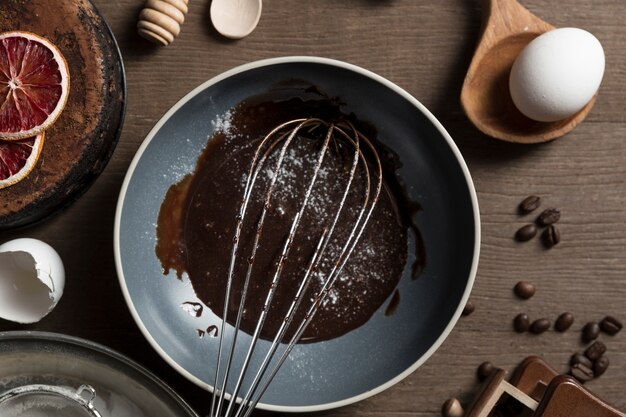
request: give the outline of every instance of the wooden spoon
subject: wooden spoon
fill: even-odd
[[[240,39],[250,34],[256,27],[260,19],[262,8],[262,0],[212,0],[210,11],[211,20],[216,30],[224,36],[233,39]]]
[[[476,50],[465,79],[461,94],[461,103],[466,114],[475,126],[484,133],[495,138],[507,141],[527,144],[545,142],[563,136],[579,124],[586,116],[595,102],[595,97],[582,109],[574,115],[566,119],[554,122],[538,122],[524,116],[515,106],[510,95],[508,86],[510,70],[516,58],[528,43],[541,34],[554,29],[554,27],[535,16],[515,0],[483,0],[483,26],[481,38]]]

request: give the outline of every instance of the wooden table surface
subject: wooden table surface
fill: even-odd
[[[124,353],[151,369],[179,392],[200,413],[206,413],[208,395],[174,372],[144,340],[124,303],[113,264],[113,209],[128,165],[144,137],[164,112],[192,88],[231,67],[258,59],[288,55],[318,55],[344,60],[370,69],[403,87],[430,109],[452,135],[468,163],[478,193],[482,226],[481,258],[471,298],[477,307],[473,315],[462,318],[441,348],[413,375],[381,394],[355,405],[319,414],[326,416],[356,415],[371,416],[436,416],[444,399],[456,395],[467,403],[477,388],[474,369],[486,359],[508,370],[530,353],[542,355],[563,372],[571,353],[584,347],[579,341],[582,325],[611,313],[626,322],[626,3],[622,0],[522,0],[525,7],[557,27],[569,26],[585,28],[595,34],[605,47],[606,71],[597,104],[586,121],[568,136],[539,146],[514,145],[493,140],[479,133],[464,116],[459,103],[460,88],[479,35],[481,14],[479,0],[266,0],[260,24],[251,37],[235,42],[219,38],[208,21],[209,0],[191,0],[190,11],[179,38],[168,48],[152,46],[136,35],[135,24],[143,0],[94,0],[114,31],[121,48],[127,72],[128,109],[122,137],[111,162],[92,188],[68,210],[33,228],[1,234],[0,241],[21,237],[35,237],[49,242],[60,252],[67,270],[66,292],[59,306],[39,324],[24,326],[0,320],[0,330],[41,330],[65,333],[98,341]],[[538,240],[518,245],[511,236],[526,220],[516,214],[516,204],[528,194],[542,195],[546,205],[561,208],[562,243],[550,251],[542,248]],[[626,330],[614,337],[603,336],[612,365],[604,376],[588,384],[589,388],[618,407],[626,410]],[[513,333],[511,319],[520,312],[553,320],[563,311],[571,311],[577,319],[572,329],[563,335],[551,331],[539,336]],[[520,301],[512,294],[512,286],[522,278],[536,283],[538,292],[530,301]]]

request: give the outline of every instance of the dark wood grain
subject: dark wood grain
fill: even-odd
[[[455,139],[468,163],[478,192],[482,224],[481,260],[472,297],[477,309],[471,316],[463,317],[438,352],[414,374],[385,392],[358,404],[319,414],[323,416],[438,416],[441,404],[452,395],[467,403],[478,389],[474,369],[485,360],[509,370],[525,357],[532,354],[544,356],[558,371],[565,372],[570,354],[585,347],[580,342],[580,330],[585,323],[611,313],[626,322],[626,30],[626,3],[622,0],[522,0],[527,9],[555,26],[582,27],[594,33],[605,46],[606,72],[597,103],[584,123],[568,135],[548,144],[529,146],[504,143],[484,136],[469,123],[459,105],[460,89],[480,31],[479,0],[266,0],[259,27],[250,37],[234,43],[217,37],[208,20],[209,0],[193,0],[180,36],[168,48],[157,48],[135,35],[136,18],[143,4],[142,0],[95,0],[119,40],[126,66],[128,86],[128,110],[123,134],[112,160],[94,186],[67,211],[34,228],[0,235],[0,241],[26,236],[44,239],[58,249],[68,269],[66,294],[56,310],[39,324],[23,327],[0,320],[0,331],[13,329],[50,330],[86,337],[126,353],[161,376],[201,413],[206,413],[207,395],[175,373],[148,345],[133,322],[122,297],[113,264],[112,239],[114,209],[124,174],[139,144],[161,115],[190,89],[228,68],[257,59],[287,55],[318,55],[345,60],[365,67],[399,84],[432,110]],[[516,205],[528,194],[542,195],[545,205],[561,208],[562,243],[547,252],[537,239],[522,245],[512,239],[517,228],[534,218],[517,216]],[[626,409],[626,330],[613,337],[603,336],[612,365],[602,377],[586,385],[598,395],[619,408]],[[527,312],[531,318],[547,317],[554,321],[562,311],[572,311],[577,321],[564,335],[551,331],[539,336],[513,333],[512,320],[518,312]],[[537,284],[537,294],[529,301],[516,300],[511,288],[522,278]]]

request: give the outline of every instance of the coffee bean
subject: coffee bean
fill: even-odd
[[[464,411],[458,399],[454,398],[449,398],[442,406],[441,413],[442,417],[461,417],[464,415]]]
[[[607,334],[612,336],[616,334],[623,328],[623,324],[619,320],[612,316],[606,316],[600,323],[601,330]]]
[[[541,226],[548,226],[553,224],[557,222],[560,218],[560,211],[555,208],[548,208],[539,215],[537,219],[537,224]]]
[[[463,317],[464,316],[468,316],[473,313],[475,309],[475,305],[470,301],[468,301],[465,306],[462,312]]]
[[[576,364],[580,364],[584,365],[589,368],[593,368],[593,362],[581,353],[574,353],[570,359],[570,366],[572,366]]]
[[[537,229],[535,225],[533,224],[528,224],[518,229],[515,235],[515,239],[520,242],[524,242],[528,241],[534,237],[535,237],[537,233]]]
[[[530,326],[530,322],[529,317],[527,314],[521,313],[514,318],[513,324],[515,331],[519,333],[523,333],[527,331],[528,330]]]
[[[536,320],[532,322],[529,329],[531,333],[538,334],[542,333],[546,331],[550,328],[550,321],[546,318],[542,318]]]
[[[550,225],[542,234],[542,239],[544,244],[548,249],[556,245],[560,242],[561,238],[560,232],[558,228],[554,225]]]
[[[609,360],[606,356],[602,356],[596,360],[593,365],[593,369],[595,377],[598,377],[605,373],[609,366]]]
[[[591,360],[594,361],[601,357],[606,351],[606,345],[600,341],[596,341],[588,347],[585,351],[585,356]]]
[[[495,370],[495,369],[494,365],[490,362],[486,361],[486,362],[481,363],[477,369],[476,373],[477,377],[481,382],[488,378]]]
[[[573,365],[570,369],[570,375],[577,379],[580,383],[584,383],[589,381],[594,378],[594,374],[593,370],[582,364],[578,363]]]
[[[521,214],[526,214],[530,213],[539,207],[540,203],[541,203],[540,198],[540,197],[533,195],[531,195],[527,197],[519,204],[518,208]]]
[[[526,281],[519,281],[514,288],[514,293],[519,297],[523,299],[529,299],[535,294],[536,290],[535,286],[531,283]]]
[[[582,332],[582,338],[583,342],[587,343],[597,339],[600,333],[600,326],[595,322],[589,322],[583,327]]]
[[[556,331],[560,332],[564,332],[568,330],[572,325],[574,321],[574,315],[568,312],[567,312],[560,314],[556,321],[554,327]]]

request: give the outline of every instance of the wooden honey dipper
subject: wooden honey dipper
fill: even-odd
[[[188,11],[188,0],[147,0],[144,7],[140,13],[137,26],[139,35],[152,42],[158,44],[165,46],[169,45],[180,32],[180,26],[184,21],[185,15]]]

